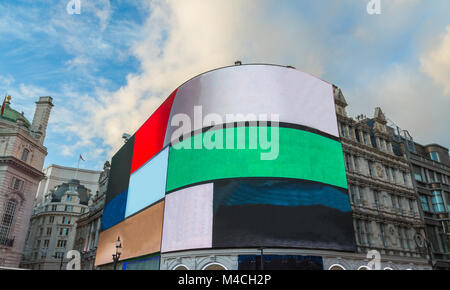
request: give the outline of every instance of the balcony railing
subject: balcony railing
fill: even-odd
[[[14,241],[14,236],[13,238],[3,237],[5,236],[0,236],[0,246],[13,247]]]

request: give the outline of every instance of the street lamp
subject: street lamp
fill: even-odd
[[[62,270],[64,255],[65,254],[63,251],[63,255],[60,256],[60,257],[55,253],[52,257],[56,259],[59,258],[60,258],[60,270]]]
[[[122,247],[120,239],[120,236],[118,236],[118,240],[116,242],[116,253],[112,255],[114,263],[114,270],[116,270],[117,264],[120,258],[121,252]]]

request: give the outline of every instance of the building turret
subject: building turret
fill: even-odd
[[[36,103],[36,107],[31,129],[31,130],[39,141],[42,144],[46,134],[46,130],[51,110],[53,106],[52,97],[46,96],[48,97],[40,97],[39,101]]]

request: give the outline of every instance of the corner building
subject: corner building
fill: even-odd
[[[358,253],[354,229],[353,212],[349,197],[347,176],[335,106],[335,88],[330,84],[312,76],[289,67],[270,65],[239,65],[214,70],[200,75],[186,82],[171,94],[116,154],[112,160],[95,265],[102,269],[110,269],[118,236],[122,242],[121,268],[126,269],[258,269],[328,269],[334,267],[334,261],[354,258],[364,265],[365,254]]]
[[[13,109],[11,105],[11,97],[7,97],[3,111],[0,117],[0,268],[18,268],[22,257],[30,218],[32,211],[36,192],[39,183],[44,176],[42,170],[47,151],[44,143],[48,121],[53,104],[51,97],[40,97],[37,102],[32,123],[23,114]]]

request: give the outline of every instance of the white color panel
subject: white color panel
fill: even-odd
[[[163,228],[162,243],[161,252],[167,252],[180,250],[206,248],[212,248],[213,205],[213,183],[190,187],[168,194],[165,199],[165,206]]]
[[[172,108],[165,140],[165,145],[181,135],[189,133],[189,129],[194,130],[200,129],[194,123],[194,106],[202,106],[202,116],[213,113],[220,115],[226,124],[226,114],[255,114],[259,120],[261,114],[278,114],[280,122],[297,124],[314,128],[326,133],[339,137],[338,132],[332,85],[308,74],[294,69],[279,66],[263,65],[242,65],[215,70],[198,76],[182,85],[179,89]],[[178,127],[171,125],[171,120],[177,114],[187,114],[191,119],[191,127],[183,131],[177,129],[177,136],[171,136]],[[237,121],[255,121],[255,118],[242,118]]]
[[[125,218],[139,211],[161,199],[165,196],[165,192],[167,175],[168,158],[169,146],[167,148],[160,152],[138,170],[131,175],[129,184],[125,216]]]

